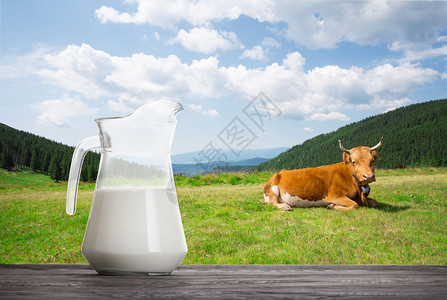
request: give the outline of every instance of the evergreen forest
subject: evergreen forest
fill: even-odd
[[[333,132],[317,136],[280,154],[276,157],[255,167],[253,171],[278,171],[282,169],[295,169],[332,164],[342,161],[342,154],[338,144],[338,139],[342,141],[344,147],[348,149],[358,146],[375,146],[383,136],[383,146],[377,151],[380,158],[375,167],[386,169],[404,168],[415,167],[447,167],[447,99],[442,99],[406,106],[383,114],[367,118],[361,121],[344,126]]]
[[[28,169],[48,175],[55,181],[64,181],[68,180],[69,171],[74,148],[39,136],[15,129],[0,123],[0,167],[8,170],[23,169]],[[80,179],[83,181],[94,181],[97,175],[100,156],[98,153],[90,152],[85,157]]]

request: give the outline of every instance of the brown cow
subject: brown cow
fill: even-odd
[[[344,147],[339,139],[339,144],[340,148],[343,152],[343,162],[335,164],[313,168],[300,169],[296,170],[287,170],[283,169],[280,173],[273,175],[269,182],[265,184],[263,189],[264,193],[265,203],[274,205],[284,210],[292,210],[292,207],[307,207],[324,206],[331,209],[344,210],[356,209],[360,206],[364,206],[377,207],[377,201],[368,197],[370,190],[369,183],[375,181],[375,163],[378,158],[376,151],[382,144],[383,136],[379,143],[372,148],[361,146],[349,150]]]

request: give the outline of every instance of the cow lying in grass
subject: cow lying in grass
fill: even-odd
[[[356,147],[349,150],[344,147],[339,139],[339,144],[340,148],[343,152],[343,162],[335,164],[313,168],[309,168],[294,170],[287,170],[283,169],[280,173],[273,175],[269,182],[266,183],[263,187],[265,203],[274,205],[284,210],[292,210],[292,207],[310,207],[323,206],[330,209],[345,210],[357,209],[360,206],[364,206],[377,207],[377,201],[368,197],[370,191],[369,184],[375,180],[375,163],[378,158],[376,151],[382,144],[383,136],[379,143],[375,146],[371,148],[362,146]]]

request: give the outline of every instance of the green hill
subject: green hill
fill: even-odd
[[[342,155],[338,145],[338,139],[342,141],[347,149],[362,145],[371,147],[378,143],[383,135],[383,145],[378,151],[380,159],[377,165],[378,168],[391,168],[431,166],[436,167],[447,166],[447,99],[443,99],[407,106],[376,116],[370,117],[364,120],[344,126],[333,132],[317,136],[280,154],[276,157],[256,167],[253,171],[260,171],[303,168],[336,163],[342,161]]]
[[[15,129],[0,123],[0,168],[11,170],[16,169],[30,169],[33,171],[48,175],[54,180],[67,180],[72,156],[74,148],[39,136]],[[96,153],[88,153],[85,158],[81,176],[81,181],[88,181],[96,179],[98,168],[100,155]]]

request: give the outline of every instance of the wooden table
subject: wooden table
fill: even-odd
[[[97,299],[114,297],[119,298],[159,298],[184,299],[199,298],[210,299],[214,298],[235,299],[254,298],[261,299],[283,298],[303,299],[333,298],[350,299],[447,299],[447,266],[408,266],[358,265],[354,266],[336,265],[325,266],[315,265],[181,265],[169,276],[100,276],[88,265],[58,264],[39,264],[37,265],[0,265],[0,299],[65,299],[80,298]]]

